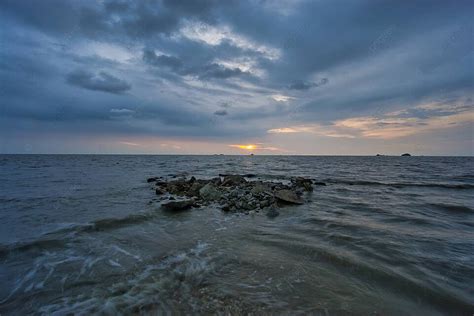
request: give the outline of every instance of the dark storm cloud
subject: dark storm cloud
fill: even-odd
[[[189,69],[189,73],[197,75],[199,78],[204,80],[209,79],[226,79],[240,76],[247,73],[238,68],[230,68],[214,63],[212,63],[201,67],[193,68]]]
[[[473,35],[472,2],[468,1],[308,1],[202,1],[146,0],[142,1],[114,0],[97,1],[61,0],[27,1],[3,0],[0,4],[0,18],[2,22],[0,56],[0,93],[3,115],[20,124],[27,120],[42,121],[103,123],[115,133],[121,130],[153,134],[159,131],[170,136],[216,135],[221,137],[265,134],[266,129],[301,123],[319,122],[325,124],[334,120],[404,109],[402,116],[425,118],[458,113],[452,108],[460,97],[472,96],[473,73],[472,52]],[[416,106],[435,100],[448,100],[448,105],[433,110]],[[215,116],[226,116],[228,107],[221,105],[215,110],[224,100],[232,106],[232,114],[224,121]],[[58,123],[57,132],[68,128]]]
[[[249,73],[237,68],[230,68],[214,63],[209,63],[204,65],[194,66],[185,65],[185,64],[181,59],[174,56],[162,55],[157,55],[154,51],[148,50],[143,51],[143,60],[149,64],[156,67],[167,68],[178,74],[195,76],[201,80],[224,79],[228,79],[234,77],[238,77],[242,75],[249,75]]]
[[[26,1],[6,0],[0,2],[0,7],[6,16],[15,18],[21,22],[32,26],[46,32],[57,33],[63,33],[72,31],[77,25],[79,16],[77,9],[76,2],[70,2],[59,0],[47,0],[39,2],[35,1]]]
[[[178,58],[173,56],[162,55],[158,55],[153,51],[149,50],[145,50],[143,53],[143,58],[145,62],[151,65],[161,67],[159,66],[166,67],[167,67],[174,71],[178,71],[182,69],[183,66],[183,62]]]
[[[218,105],[218,106],[225,109],[231,108],[232,105],[228,102],[223,102]]]
[[[97,74],[82,70],[77,70],[67,75],[66,79],[69,84],[77,86],[86,89],[106,92],[111,93],[118,94],[122,93],[131,89],[131,85],[125,81],[111,75],[105,72],[100,72]]]
[[[227,110],[223,110],[225,109],[221,110],[217,110],[213,113],[215,114],[213,115],[222,116],[228,115],[228,114]]]
[[[181,19],[188,18],[198,18],[206,20],[210,20],[214,1],[161,1],[157,0],[135,1],[110,0],[101,2],[46,0],[40,2],[34,1],[25,1],[5,0],[0,3],[0,7],[10,15],[25,23],[47,32],[58,34],[62,33],[79,32],[89,37],[96,38],[107,37],[116,38],[123,35],[134,38],[145,38],[160,33],[169,33],[178,27]]]
[[[321,86],[328,83],[330,81],[326,78],[322,78],[319,82],[310,82],[296,81],[289,85],[288,88],[288,89],[293,90],[307,90],[311,88]]]

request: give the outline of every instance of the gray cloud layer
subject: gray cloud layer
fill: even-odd
[[[0,16],[3,26],[0,35],[3,44],[0,50],[1,113],[5,124],[0,129],[6,133],[15,133],[21,126],[26,134],[41,129],[58,133],[77,133],[84,129],[77,126],[97,126],[97,133],[171,137],[192,137],[234,139],[267,136],[267,130],[305,124],[327,125],[335,121],[364,116],[380,117],[393,111],[403,111],[401,118],[429,118],[440,114],[419,106],[444,101],[443,115],[456,114],[461,106],[466,112],[472,103],[473,71],[473,42],[472,1],[344,1],[337,3],[330,1],[187,1],[153,0],[144,1],[110,0],[99,2],[68,0],[23,1],[5,0],[0,2]]]
[[[122,93],[131,89],[131,86],[125,81],[115,77],[105,72],[100,72],[96,75],[87,71],[79,70],[72,72],[67,75],[67,82],[72,85],[76,85],[85,89],[94,90],[118,94]]]

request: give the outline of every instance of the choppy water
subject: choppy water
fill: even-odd
[[[474,311],[474,159],[462,157],[289,157],[240,156],[0,156],[0,315],[32,314],[149,313],[179,312],[188,314],[220,312],[243,313],[276,313],[336,315],[356,314],[409,315],[471,315]],[[317,186],[305,205],[283,208],[277,218],[270,219],[262,215],[228,215],[212,207],[170,215],[161,211],[146,177],[179,174],[213,177],[221,173],[254,173],[263,178],[285,179],[291,176],[304,176],[327,182],[328,186]]]

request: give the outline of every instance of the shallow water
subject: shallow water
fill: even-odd
[[[335,315],[358,314],[407,315],[471,315],[474,310],[474,159],[466,157],[356,157],[186,156],[2,155],[0,162],[0,315],[37,314],[96,313],[111,314],[124,313],[153,314],[166,312],[197,313],[227,312],[236,313],[278,313]],[[252,173],[263,179],[287,179],[292,176],[304,176],[326,182],[328,186],[315,186],[314,192],[305,196],[307,204],[282,208],[278,217],[270,219],[262,215],[231,215],[222,213],[217,207],[207,207],[177,214],[163,213],[146,178],[151,176],[192,175],[199,177],[214,177],[221,173]]]

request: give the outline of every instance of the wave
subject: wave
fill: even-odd
[[[332,184],[354,185],[361,186],[385,186],[398,188],[413,187],[430,187],[434,188],[457,189],[474,189],[474,184],[464,183],[428,183],[406,182],[383,182],[364,180],[332,179],[334,178],[319,179],[321,178],[311,178],[315,183],[320,185],[325,183]],[[273,180],[290,180],[295,176],[290,176],[286,174],[263,174],[256,173],[254,174],[241,174],[248,178],[262,179]],[[219,176],[225,176],[228,174],[219,174]]]
[[[46,249],[57,248],[61,248],[65,246],[65,241],[60,239],[39,239],[25,242],[21,242],[5,245],[0,246],[0,258],[4,257],[12,252],[19,251],[27,251],[36,248]]]
[[[88,231],[99,231],[111,229],[118,228],[125,226],[137,224],[147,221],[156,217],[157,216],[156,212],[151,212],[147,213],[132,214],[121,218],[113,218],[97,220],[92,223],[87,228]]]
[[[369,280],[377,283],[381,286],[391,291],[403,293],[409,289],[411,295],[422,298],[442,310],[464,314],[472,310],[473,306],[471,302],[463,295],[454,291],[424,282],[415,275],[407,274],[396,268],[384,267],[377,264],[372,264],[371,261],[352,252],[338,250],[323,244],[316,245],[312,244],[308,244],[304,241],[300,242],[288,242],[286,236],[276,236],[272,238],[258,241],[262,244],[269,247],[274,247],[279,252],[284,251],[296,256],[301,256],[302,254],[316,258],[321,266],[329,266],[334,267],[339,270],[342,275],[346,273],[352,277],[355,269],[359,278]]]
[[[458,205],[439,203],[430,203],[431,206],[441,209],[445,211],[459,213],[470,213],[474,212],[474,210],[471,208],[467,206],[462,205]]]
[[[389,183],[373,181],[355,180],[333,179],[324,179],[323,181],[328,183],[335,184],[355,185],[364,186],[386,186],[398,188],[411,187],[431,187],[436,188],[457,189],[474,189],[474,184],[460,184],[438,183],[421,183],[399,182],[395,182]]]
[[[0,258],[7,256],[13,252],[22,252],[34,249],[46,250],[49,249],[65,247],[68,239],[67,233],[74,233],[98,231],[103,231],[142,223],[157,217],[157,212],[148,212],[144,213],[133,214],[120,218],[110,218],[97,220],[90,223],[80,224],[67,224],[60,228],[43,234],[33,240],[12,243],[4,245],[0,245]]]
[[[196,308],[201,302],[200,297],[196,297],[196,293],[207,281],[214,269],[213,258],[205,254],[210,244],[199,242],[195,247],[181,252],[174,253],[159,259],[155,258],[153,262],[144,262],[139,265],[128,274],[117,275],[116,280],[110,282],[111,275],[98,286],[99,282],[85,280],[95,287],[93,291],[71,296],[64,295],[61,299],[49,302],[38,309],[39,313],[48,315],[79,314],[161,314],[169,315],[174,314],[190,314],[184,310],[188,304]],[[77,281],[73,286],[82,286],[84,281],[79,285]],[[219,303],[215,299],[213,303]],[[186,304],[181,303],[184,299]],[[179,292],[179,296],[174,295]]]

